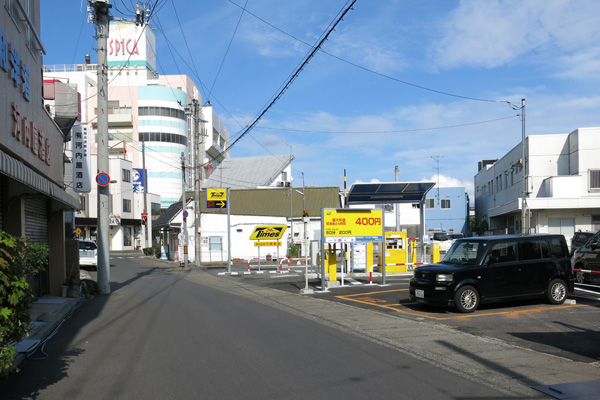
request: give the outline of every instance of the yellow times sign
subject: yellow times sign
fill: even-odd
[[[353,242],[355,241],[362,242],[383,241],[383,215],[382,210],[336,209],[338,210],[324,209],[323,228],[324,236],[327,242]]]
[[[211,188],[207,189],[207,201],[226,201],[227,199],[227,189],[225,188],[214,188],[210,189]]]
[[[253,243],[255,247],[272,246],[281,246],[283,242],[279,241],[257,241]]]
[[[250,240],[276,240],[281,239],[287,227],[286,225],[271,225],[269,226],[256,226],[254,230],[250,236]]]

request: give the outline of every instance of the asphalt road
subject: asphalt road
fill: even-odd
[[[319,298],[386,313],[403,318],[407,318],[450,327],[457,330],[479,336],[490,337],[538,351],[577,361],[589,363],[600,362],[600,290],[600,281],[586,285],[576,284],[575,292],[564,305],[554,306],[546,303],[544,299],[483,305],[472,314],[463,314],[451,309],[429,307],[408,301],[408,284],[410,274],[397,275],[388,274],[385,286],[381,285],[381,277],[377,276],[373,279],[374,285],[369,285],[369,278],[365,276],[345,281],[345,287],[333,288],[324,293],[320,293],[320,279],[311,279],[309,286],[316,291]],[[213,268],[212,272],[230,279],[286,291],[292,293],[298,293],[305,287],[304,268],[300,266],[291,266],[289,273],[285,267],[283,273],[277,272],[277,268],[264,266],[260,274],[254,265],[250,274],[244,264],[234,265],[232,276],[225,268]]]
[[[0,397],[4,399],[201,399],[400,399],[493,399],[522,398],[505,385],[434,365],[423,358],[416,357],[330,324],[301,316],[282,307],[274,307],[255,294],[256,301],[248,297],[242,287],[230,285],[224,289],[215,287],[216,278],[203,271],[185,271],[142,258],[112,258],[111,263],[111,294],[98,296],[84,302],[45,348],[48,358],[37,361],[26,360],[19,373],[0,381]],[[211,276],[212,284],[204,283]]]

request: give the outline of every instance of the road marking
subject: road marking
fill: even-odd
[[[407,311],[407,305],[415,305],[420,304],[415,302],[396,304],[387,303],[387,300],[375,300],[372,296],[380,293],[384,293],[408,291],[410,289],[397,289],[393,290],[380,291],[347,295],[336,296],[336,298],[367,305],[374,306],[404,314],[436,320],[466,319],[489,316],[496,316],[500,315],[510,317],[518,316],[523,314],[540,312],[550,310],[554,310],[579,307],[588,307],[584,304],[576,305],[561,305],[546,307],[536,307],[532,309],[492,312],[463,315],[455,315],[444,317],[439,317],[428,315],[423,312],[411,311]],[[383,302],[388,304],[380,304]],[[440,310],[444,310],[442,307]]]
[[[363,283],[359,281],[352,278],[344,278],[344,280],[348,282],[352,285],[363,285]]]

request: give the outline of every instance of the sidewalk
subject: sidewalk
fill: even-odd
[[[29,354],[33,355],[36,351],[42,351],[46,341],[51,339],[62,324],[73,312],[81,304],[81,298],[77,298],[50,296],[42,296],[31,303],[30,307],[31,325],[28,336],[14,346],[18,353],[15,357],[15,365],[18,367],[25,359]],[[42,355],[36,354],[36,358]]]

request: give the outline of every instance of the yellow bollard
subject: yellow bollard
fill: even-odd
[[[329,277],[329,281],[334,282],[332,281],[337,281],[337,264],[336,249],[336,245],[329,245],[328,248],[328,252],[326,262],[328,266]]]
[[[440,244],[436,242],[435,241],[432,245],[432,263],[439,263],[440,261]]]
[[[412,239],[410,240],[411,246],[411,263],[415,264],[417,261],[417,246],[416,239]]]

